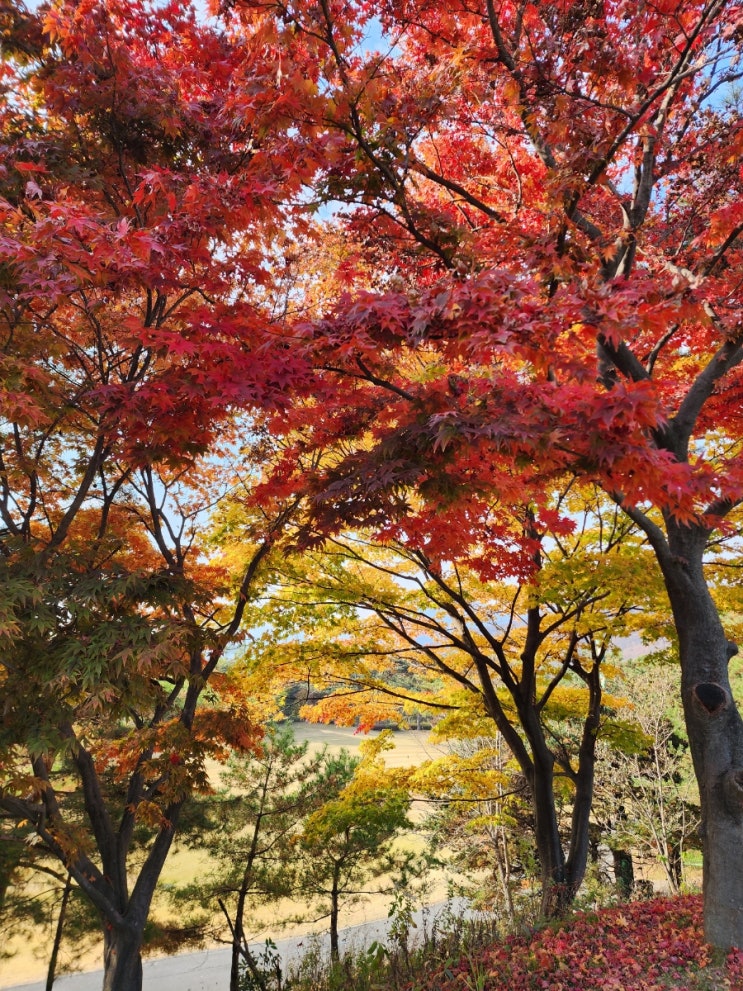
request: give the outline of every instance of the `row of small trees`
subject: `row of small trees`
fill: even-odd
[[[151,947],[171,950],[224,933],[226,921],[232,953],[230,988],[239,989],[244,971],[259,987],[264,978],[259,959],[249,946],[250,926],[259,907],[285,900],[294,916],[303,901],[312,903],[314,916],[329,918],[331,957],[338,958],[341,906],[363,895],[367,882],[400,869],[408,856],[394,857],[390,842],[409,822],[407,815],[410,799],[408,781],[411,772],[386,768],[381,753],[391,745],[385,735],[362,743],[360,758],[344,750],[333,756],[324,750],[310,759],[306,744],[296,744],[290,726],[267,726],[260,755],[232,755],[215,794],[191,805],[183,823],[183,841],[206,857],[209,866],[190,883],[176,887],[169,893],[186,911],[186,920],[174,925],[152,921],[148,934]],[[32,934],[46,928],[41,922],[46,911],[54,921],[56,933],[49,965],[48,986],[52,985],[58,953],[65,928],[84,941],[95,921],[68,880],[63,890],[59,873],[49,866],[51,851],[37,845],[31,857],[23,857],[23,835],[5,833],[2,838],[5,849],[15,840],[16,863],[3,866],[3,880],[18,890],[6,890],[0,912],[8,937],[15,927]],[[41,891],[38,879],[48,873],[57,880],[56,895]],[[66,915],[69,895],[75,899],[74,914]]]
[[[309,899],[311,918],[329,918],[331,958],[338,959],[341,907],[369,892],[369,883],[385,874],[387,896],[402,880],[429,870],[433,862],[454,866],[459,890],[479,906],[494,911],[507,928],[533,910],[533,884],[539,870],[525,783],[501,736],[489,738],[475,735],[486,724],[484,719],[463,738],[443,723],[437,736],[448,738],[448,754],[404,770],[385,767],[383,753],[391,744],[389,732],[361,743],[362,758],[322,751],[310,759],[306,744],[296,744],[290,723],[268,725],[260,756],[231,756],[216,793],[189,805],[182,824],[182,842],[205,858],[201,873],[189,884],[168,888],[183,918],[174,926],[152,920],[147,937],[151,947],[169,950],[206,938],[227,939],[231,946],[231,991],[237,991],[246,979],[250,987],[268,987],[271,981],[264,959],[249,946],[259,926],[260,910],[268,908],[276,922],[308,919],[297,911]],[[598,862],[598,846],[612,850],[618,895],[631,896],[633,855],[663,868],[669,889],[677,892],[682,881],[682,851],[697,844],[687,748],[676,736],[672,710],[673,688],[667,667],[654,668],[652,690],[636,696],[632,711],[637,737],[625,750],[604,748],[597,781],[592,840]],[[2,865],[6,888],[1,910],[5,931],[54,929],[47,980],[52,986],[63,936],[82,940],[96,924],[69,878],[63,879],[42,847],[27,849],[20,834],[3,833],[5,855],[15,848],[16,863]],[[407,813],[412,795],[429,803],[430,812],[414,828],[427,837],[428,856],[389,846],[396,835],[411,828]],[[561,821],[570,812],[569,791],[564,790],[557,810]],[[39,886],[40,873],[50,875],[46,894]],[[409,902],[410,890],[399,894]]]

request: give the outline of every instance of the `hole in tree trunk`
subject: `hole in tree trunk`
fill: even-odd
[[[715,714],[719,712],[727,706],[727,693],[720,685],[713,683],[701,683],[696,685],[693,691],[694,697],[705,710],[710,714]]]

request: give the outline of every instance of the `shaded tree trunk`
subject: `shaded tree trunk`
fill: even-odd
[[[230,991],[239,991],[240,976],[239,969],[240,958],[249,954],[244,927],[244,918],[248,892],[252,878],[262,817],[260,813],[255,820],[250,849],[241,881],[235,913],[234,923],[232,923],[224,903],[220,902],[229,922],[232,933],[232,942],[230,984]]]
[[[50,958],[47,971],[45,991],[51,991],[55,980],[58,957],[62,939],[68,904],[72,889],[72,877],[68,872],[61,901]]]
[[[624,850],[612,849],[613,864],[616,887],[623,898],[628,899],[631,897],[634,885],[634,871],[633,858],[631,852]]]
[[[142,965],[141,954],[142,934],[141,927],[131,925],[124,927],[113,927],[106,925],[104,929],[104,968],[103,991],[142,991]]]
[[[535,838],[541,869],[542,897],[540,911],[545,918],[558,918],[565,915],[575,898],[585,875],[589,849],[589,819],[592,797],[593,768],[577,783],[569,839],[569,855],[565,856],[554,792],[554,768],[551,760],[549,764],[536,765],[532,778]]]
[[[572,900],[571,888],[568,877],[556,809],[553,784],[553,761],[550,754],[548,759],[535,763],[530,779],[534,818],[534,834],[541,871],[542,894],[540,912],[546,918],[556,918],[564,915]]]
[[[709,942],[720,947],[743,946],[743,746],[743,723],[734,702],[728,675],[728,662],[738,649],[726,639],[718,611],[710,595],[703,572],[702,558],[709,534],[700,527],[683,527],[672,522],[667,523],[670,554],[660,559],[678,633],[682,680],[681,688],[688,736],[700,794],[705,934]]]
[[[576,790],[569,839],[569,856],[565,854],[558,816],[554,790],[555,757],[547,744],[537,710],[529,701],[519,706],[519,718],[529,744],[528,749],[507,718],[494,694],[486,691],[485,698],[489,713],[519,765],[529,787],[534,826],[534,834],[541,874],[542,893],[540,911],[545,918],[558,918],[564,915],[573,902],[585,874],[589,848],[590,809],[592,804],[595,752],[595,735],[592,724],[587,724],[581,749],[579,773],[572,775]]]
[[[520,711],[520,720],[530,744],[533,760],[525,767],[523,755],[517,755],[531,788],[536,842],[541,867],[542,885],[541,913],[546,918],[558,918],[564,915],[574,900],[584,878],[590,849],[590,816],[593,800],[595,769],[596,736],[600,720],[601,688],[599,661],[603,656],[603,651],[590,671],[579,670],[589,690],[589,707],[583,726],[577,770],[562,761],[559,769],[572,780],[574,791],[567,857],[563,844],[554,791],[555,757],[547,743],[543,726],[536,708],[528,702]]]
[[[683,885],[684,874],[683,873],[683,853],[681,844],[675,839],[671,839],[667,846],[668,868],[668,872],[675,886],[675,891],[679,892]]]

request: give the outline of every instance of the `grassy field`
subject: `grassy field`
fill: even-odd
[[[2,952],[12,954],[12,958],[0,960],[0,988],[12,986],[23,982],[40,980],[45,977],[48,957],[48,942],[46,933],[37,940],[25,938],[3,943]],[[366,737],[354,734],[353,729],[321,725],[299,724],[295,727],[297,740],[307,740],[310,755],[326,746],[330,752],[337,752],[343,748],[354,751]],[[426,731],[399,731],[395,733],[395,749],[385,754],[389,766],[410,766],[436,756],[442,752],[430,743]],[[187,883],[197,878],[208,868],[208,856],[176,845],[166,864],[161,880],[163,885]],[[63,946],[60,967],[77,970],[98,969],[101,965],[101,946],[97,943],[89,948]],[[386,899],[371,898],[346,915],[343,925],[354,925],[360,922],[385,916],[387,908]],[[277,914],[291,914],[291,906],[278,906],[277,912],[266,912],[261,921],[264,928],[259,938],[275,932]],[[153,914],[161,918],[173,912],[162,897],[154,905]],[[214,778],[218,778],[220,767],[216,763],[213,768]],[[414,819],[422,813],[419,807],[413,814]],[[310,927],[304,926],[300,931],[305,931]],[[283,935],[292,930],[282,930]]]

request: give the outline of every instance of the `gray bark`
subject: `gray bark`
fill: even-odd
[[[142,969],[141,952],[142,932],[133,926],[117,928],[106,925],[104,932],[104,970],[103,991],[142,991]]]
[[[705,935],[710,944],[720,947],[743,946],[743,756],[743,723],[734,702],[728,674],[728,662],[737,649],[727,640],[718,611],[710,595],[703,572],[702,557],[708,534],[699,527],[685,527],[669,522],[668,529],[670,555],[661,563],[678,633],[682,679],[681,686],[687,731],[700,794],[702,821],[704,909]]]

